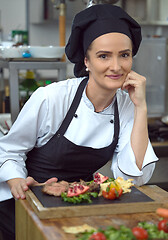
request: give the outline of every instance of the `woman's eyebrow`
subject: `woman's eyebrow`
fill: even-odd
[[[96,54],[101,54],[102,53],[107,54],[111,54],[113,52],[104,50],[98,50],[100,51],[96,52]],[[127,52],[131,52],[131,50],[129,49],[125,49],[118,52],[120,53]]]
[[[131,50],[130,49],[127,49],[119,51],[119,53],[127,52],[131,52]]]
[[[96,52],[96,54],[105,53],[109,54],[107,53],[113,53],[111,51],[99,50],[100,51]]]

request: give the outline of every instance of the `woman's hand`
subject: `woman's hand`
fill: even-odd
[[[12,194],[15,199],[24,199],[26,198],[25,193],[29,188],[29,186],[34,186],[43,185],[49,183],[56,182],[59,180],[56,178],[52,178],[43,183],[39,183],[31,177],[27,177],[26,179],[20,178],[16,178],[8,180],[7,182],[10,188]]]
[[[140,106],[146,107],[146,78],[143,76],[142,76],[131,70],[131,71],[127,76],[124,83],[123,84],[122,89],[126,89],[128,91],[130,98],[136,107],[142,107]]]

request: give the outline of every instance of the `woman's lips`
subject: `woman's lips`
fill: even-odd
[[[117,74],[115,75],[106,75],[108,78],[116,80],[120,79],[123,75],[121,74]]]

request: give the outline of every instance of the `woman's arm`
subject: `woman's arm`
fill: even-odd
[[[147,117],[147,113],[146,94],[146,90],[145,92],[146,86],[146,78],[138,74],[133,71],[131,71],[127,76],[122,88],[127,90],[129,94],[130,98],[134,104],[135,108],[134,115],[134,121],[133,128],[131,134],[131,145],[135,156],[137,167],[141,170],[145,154],[148,144],[148,138]]]
[[[1,192],[6,191],[6,198],[11,196],[7,188],[7,185],[3,184],[7,182],[11,190],[13,195],[16,199],[18,193],[14,190],[14,186],[21,181],[23,182],[27,176],[27,172],[25,163],[26,157],[26,153],[32,149],[36,143],[37,139],[39,135],[39,127],[42,128],[42,124],[45,119],[47,114],[46,101],[42,90],[37,90],[29,100],[24,106],[21,111],[17,119],[10,130],[8,134],[0,139],[0,183],[2,183],[1,188]],[[20,193],[19,196],[25,195],[19,189]],[[0,200],[5,200],[1,195]]]

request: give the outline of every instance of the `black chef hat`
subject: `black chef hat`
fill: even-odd
[[[72,29],[70,37],[65,49],[66,54],[68,58],[71,62],[75,64],[74,73],[76,77],[81,77],[89,74],[85,70],[84,58],[87,50],[92,41],[101,35],[113,32],[117,32],[122,33],[128,36],[132,40],[133,44],[133,57],[137,53],[140,43],[142,39],[141,34],[141,28],[137,22],[132,18],[121,8],[117,6],[110,4],[100,4],[89,7],[78,13],[75,17],[72,25]]]

